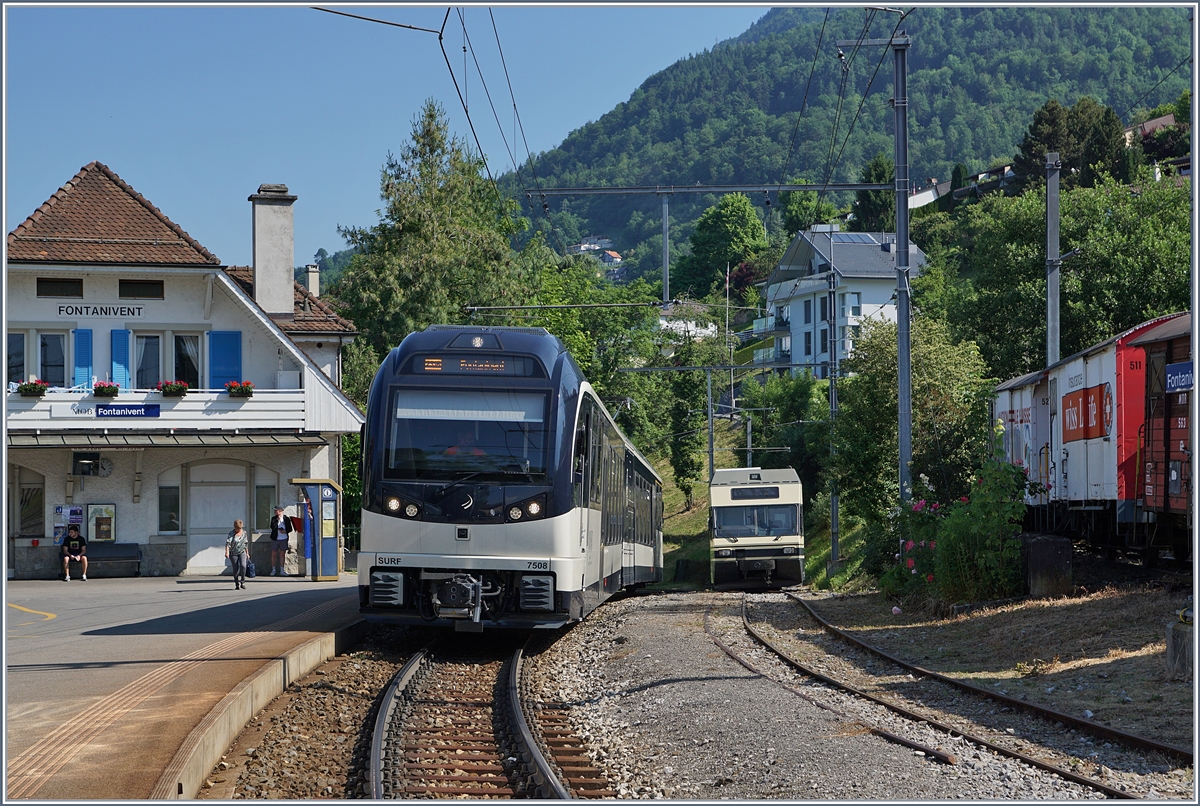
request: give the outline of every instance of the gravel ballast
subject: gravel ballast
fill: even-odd
[[[1061,800],[1102,798],[1103,794],[902,719],[878,707],[799,676],[739,632],[738,594],[704,592],[642,596],[609,602],[541,650],[528,655],[524,664],[525,688],[545,702],[567,703],[572,723],[620,798],[910,800],[973,799]],[[381,627],[350,655],[338,657],[295,685],[253,719],[198,797],[211,799],[369,797],[366,768],[375,711],[384,687],[409,655],[432,637],[428,630]],[[959,763],[950,766],[870,733],[864,725],[874,725],[955,755]],[[726,655],[705,631],[706,617],[715,633],[767,676],[750,671]],[[1177,790],[1150,795],[1180,798],[1193,789],[1191,768],[1173,771]],[[840,715],[821,708],[784,688],[778,680],[837,709]]]

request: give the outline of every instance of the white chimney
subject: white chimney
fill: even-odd
[[[261,184],[257,193],[248,197],[253,209],[253,284],[255,300],[266,313],[292,315],[294,311],[294,222],[292,205],[298,197],[288,194],[288,186],[281,184]]]
[[[319,297],[320,293],[320,283],[319,266],[316,264],[306,264],[306,286],[309,292],[315,297]]]

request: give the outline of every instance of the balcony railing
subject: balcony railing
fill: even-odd
[[[773,330],[777,332],[781,331],[786,332],[790,332],[790,319],[776,317],[774,323]]]
[[[301,389],[256,389],[251,397],[235,397],[221,390],[189,390],[184,397],[170,397],[151,390],[122,390],[117,397],[96,397],[90,389],[51,388],[42,397],[28,397],[12,391],[7,395],[8,429],[73,430],[94,428],[133,430],[183,428],[305,430],[306,424],[306,392]]]

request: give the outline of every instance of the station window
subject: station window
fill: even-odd
[[[807,325],[812,323],[812,299],[807,299],[803,301],[803,322]]]
[[[827,295],[822,295],[819,299],[820,314],[819,319],[822,322],[828,321],[829,315],[829,299]]]
[[[153,389],[161,379],[161,339],[160,335],[138,334],[135,338],[135,388],[142,389]]]
[[[256,465],[254,471],[255,496],[254,501],[254,530],[268,531],[273,514],[273,507],[278,503],[282,504],[278,499],[277,485],[278,479],[278,474],[268,468]]]
[[[829,346],[829,334],[827,329],[822,328],[819,333],[819,355],[828,352]]]
[[[133,280],[119,279],[119,297],[123,299],[164,299],[164,280]]]
[[[83,278],[69,278],[65,279],[53,278],[36,278],[36,296],[43,297],[83,298]]]
[[[160,474],[158,478],[158,530],[160,534],[178,533],[182,530],[181,523],[181,503],[180,490],[182,473],[180,467],[175,467]]]
[[[40,355],[39,360],[40,378],[53,386],[66,387],[66,335],[61,333],[40,333],[39,338]]]
[[[19,467],[16,472],[17,482],[16,511],[10,514],[9,533],[14,536],[45,537],[45,481],[43,476],[27,468]]]
[[[25,334],[9,332],[7,336],[7,383],[19,383],[25,381]]]
[[[804,334],[804,355],[807,357],[812,355],[812,347],[813,345],[812,332],[807,330]]]
[[[200,335],[182,335],[176,334],[174,338],[174,372],[171,380],[184,380],[193,389],[198,389],[200,385]]]

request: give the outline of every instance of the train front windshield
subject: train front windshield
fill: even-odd
[[[468,473],[480,480],[508,480],[512,475],[541,476],[546,474],[548,435],[548,395],[544,392],[500,390],[430,390],[395,388],[391,391],[385,478],[399,480],[435,480],[459,478]]]
[[[756,506],[741,506],[719,507],[714,509],[715,537],[732,538],[797,534],[797,507],[793,505],[760,505]]]

